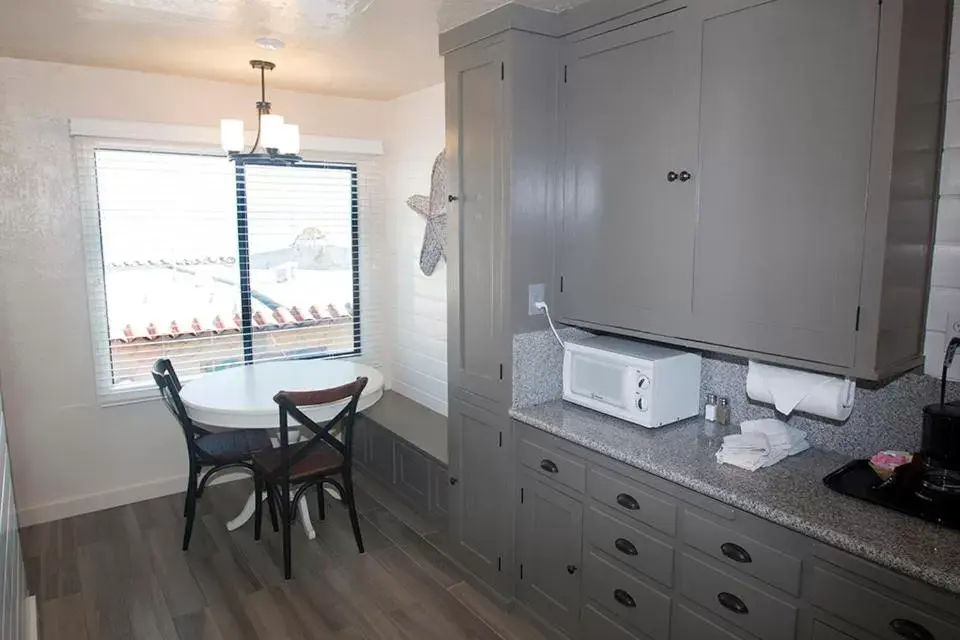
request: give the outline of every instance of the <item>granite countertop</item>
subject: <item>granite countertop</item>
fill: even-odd
[[[530,407],[511,409],[510,415],[520,421],[586,448],[809,536],[825,543],[954,593],[960,594],[960,532],[839,494],[825,487],[821,479],[850,460],[846,456],[821,450],[810,449],[768,468],[750,472],[728,465],[719,465],[714,456],[717,446],[702,436],[704,419],[694,418],[658,429],[650,430],[559,400]]]

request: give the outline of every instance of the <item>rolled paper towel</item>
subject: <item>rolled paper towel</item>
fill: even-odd
[[[855,398],[856,385],[853,381],[840,378],[796,370],[777,367],[750,361],[747,375],[746,390],[748,397],[756,401],[774,405],[779,412],[788,415],[794,411],[800,411],[840,421],[846,420],[851,414]]]

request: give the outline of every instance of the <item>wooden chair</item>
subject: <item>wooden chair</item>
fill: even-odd
[[[209,481],[215,474],[228,469],[248,469],[256,476],[257,472],[251,463],[252,454],[256,451],[272,447],[268,430],[254,429],[240,429],[221,432],[210,432],[197,426],[188,416],[180,397],[181,385],[170,360],[162,358],[156,361],[152,370],[154,380],[167,407],[180,424],[187,446],[189,469],[184,514],[186,520],[182,548],[184,552],[188,549],[195,517],[197,503]],[[274,529],[278,530],[275,505],[271,502],[269,506]],[[205,467],[210,468],[200,477]]]
[[[327,390],[296,392],[281,391],[273,398],[279,406],[280,428],[280,448],[253,454],[253,465],[256,471],[255,540],[260,538],[262,514],[262,493],[264,488],[279,501],[283,544],[284,575],[287,579],[291,579],[291,528],[298,502],[309,488],[316,487],[320,519],[324,519],[323,484],[330,484],[337,488],[348,509],[355,539],[359,553],[364,553],[352,481],[352,450],[353,430],[359,398],[368,381],[364,376],[352,383]],[[300,407],[333,403],[349,400],[335,417],[322,427],[303,413]],[[314,434],[306,442],[289,444],[288,425],[290,417]],[[333,435],[332,429],[342,425],[342,441]],[[297,489],[292,501],[289,496],[291,485]],[[342,478],[342,484],[335,479],[336,474]]]

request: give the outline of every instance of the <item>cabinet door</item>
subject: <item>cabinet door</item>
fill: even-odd
[[[452,389],[463,389],[490,399],[500,400],[509,391],[502,379],[503,351],[509,348],[509,339],[504,339],[504,292],[509,290],[504,281],[504,259],[506,247],[503,187],[503,114],[502,45],[486,46],[478,44],[446,57],[446,152],[449,165],[447,174],[449,193],[455,199],[448,204],[448,355]]]
[[[695,185],[681,172],[693,172],[696,161],[696,54],[696,42],[685,9],[567,45],[566,82],[562,87],[566,136],[565,151],[566,170],[561,254],[562,315],[569,319],[672,335],[689,321],[692,283],[695,219]]]
[[[582,531],[582,508],[581,503],[540,482],[525,473],[521,477],[520,505],[518,505],[517,550],[521,571],[516,596],[547,622],[570,635],[575,630],[579,619]]]
[[[449,418],[450,434],[450,490],[449,497],[450,519],[449,529],[450,543],[454,556],[481,580],[502,592],[510,590],[506,574],[502,571],[509,531],[512,525],[512,515],[508,505],[512,504],[511,466],[506,459],[508,452],[502,443],[508,439],[504,431],[509,425],[509,419],[455,399],[450,406]]]
[[[880,5],[874,0],[700,0],[695,6],[702,29],[699,142],[699,168],[694,178],[699,190],[693,306],[700,339],[718,344],[843,366],[853,362],[873,121],[873,105]]]

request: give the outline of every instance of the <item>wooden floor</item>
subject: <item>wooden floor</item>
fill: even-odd
[[[309,542],[299,527],[294,532],[294,580],[282,580],[280,535],[273,532],[266,517],[263,540],[254,542],[251,522],[236,532],[227,533],[223,523],[238,512],[250,489],[248,481],[209,488],[200,503],[190,551],[181,553],[183,495],[171,496],[28,528],[21,533],[30,589],[38,598],[42,640],[239,639],[297,640],[310,638],[351,639],[544,639],[517,614],[504,612],[464,581],[462,573],[437,550],[444,548],[445,537],[411,511],[392,501],[374,483],[364,483],[358,497],[366,555],[357,554],[346,511],[328,501],[327,520],[317,524],[318,538]]]

